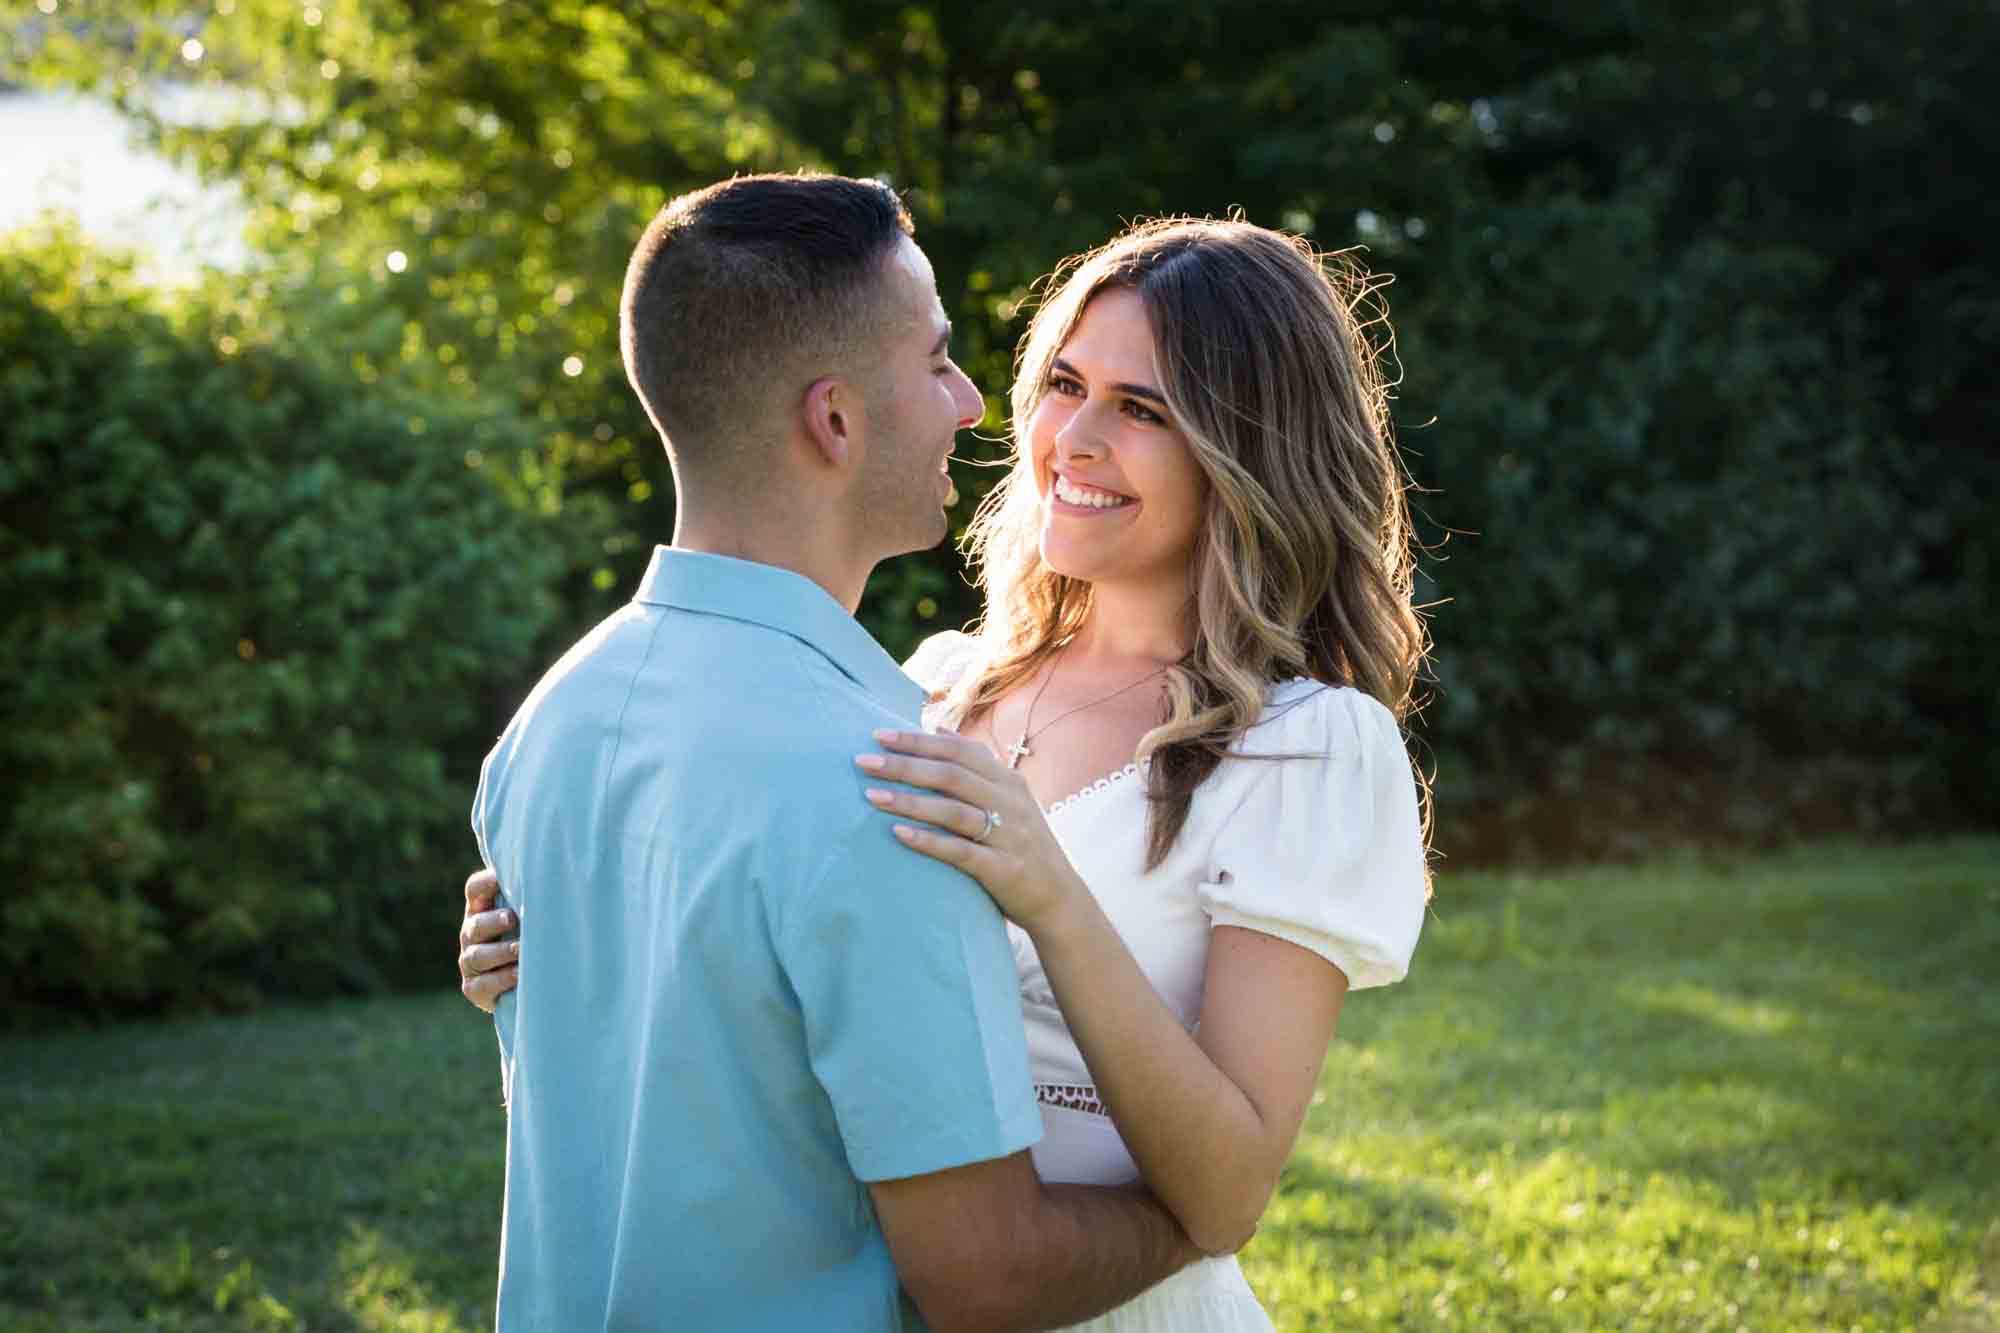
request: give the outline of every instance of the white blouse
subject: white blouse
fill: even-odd
[[[1227,757],[1196,792],[1182,834],[1159,867],[1145,871],[1147,811],[1144,770],[1133,763],[1046,808],[1052,832],[1164,1002],[1190,1033],[1200,1018],[1209,932],[1216,925],[1238,926],[1282,938],[1325,957],[1346,975],[1351,990],[1388,984],[1405,976],[1425,913],[1425,864],[1416,784],[1396,721],[1386,707],[1359,690],[1297,679],[1271,687],[1264,712],[1235,747],[1246,757]],[[1109,1183],[1136,1180],[1137,1170],[1095,1098],[1094,1081],[1064,1022],[1031,939],[1009,924],[1026,1016],[1030,1059],[1048,1130],[1035,1158],[1044,1178]],[[927,639],[904,669],[933,694],[948,689],[976,660],[978,641],[950,632]],[[935,728],[950,721],[932,704],[924,721]]]

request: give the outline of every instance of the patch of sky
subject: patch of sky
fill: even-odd
[[[0,231],[21,227],[50,211],[68,214],[92,240],[140,252],[148,275],[159,282],[186,278],[205,265],[239,269],[250,257],[241,237],[245,216],[240,194],[232,185],[204,182],[191,170],[150,149],[130,120],[105,99],[69,90],[0,89],[0,179],[9,183],[0,193]],[[201,127],[297,114],[265,97],[225,87],[169,82],[142,89],[143,106],[170,124]]]

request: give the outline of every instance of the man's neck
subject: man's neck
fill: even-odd
[[[673,548],[726,557],[772,566],[800,574],[823,589],[853,615],[874,566],[840,558],[838,553],[825,549],[825,520],[791,515],[778,505],[752,516],[729,515],[700,510],[684,503],[677,509],[672,544]]]

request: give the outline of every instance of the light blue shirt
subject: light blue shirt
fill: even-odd
[[[1000,917],[975,882],[895,841],[888,817],[868,806],[854,756],[874,748],[873,728],[917,726],[922,693],[840,605],[808,579],[773,567],[660,547],[634,600],[579,642],[538,684],[486,760],[471,819],[483,854],[521,918],[520,986],[496,1011],[510,1114],[497,1327],[503,1330],[902,1329],[923,1326],[901,1289],[864,1182],[920,1175],[1020,1151],[1039,1138],[1013,960]]]

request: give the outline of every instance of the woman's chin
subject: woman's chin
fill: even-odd
[[[1104,565],[1102,558],[1093,558],[1090,553],[1078,550],[1076,543],[1052,536],[1045,527],[1039,543],[1039,550],[1042,561],[1054,574],[1090,583],[1095,579]]]

